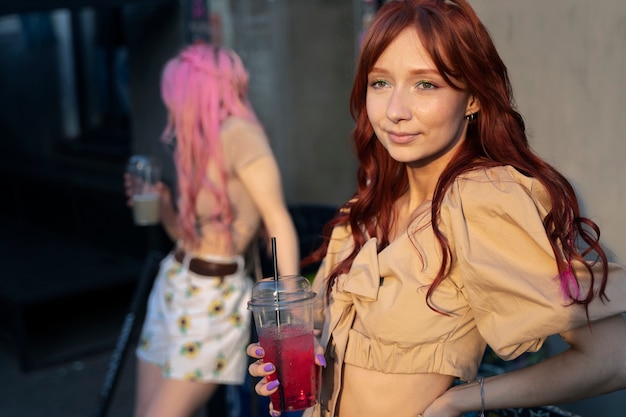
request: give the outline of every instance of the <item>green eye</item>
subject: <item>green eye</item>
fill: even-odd
[[[386,86],[387,84],[387,82],[383,80],[378,79],[373,81],[370,84],[371,87],[376,88],[382,88]]]
[[[417,82],[417,88],[425,90],[434,89],[438,87],[434,84],[428,81],[424,80]]]

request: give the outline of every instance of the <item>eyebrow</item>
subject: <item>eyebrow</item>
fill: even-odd
[[[423,69],[418,69],[412,70],[411,69],[410,74],[415,75],[432,75],[441,76],[441,75],[438,70],[434,69],[425,68]],[[371,73],[375,72],[382,73],[389,73],[389,71],[385,69],[374,67],[368,72]]]

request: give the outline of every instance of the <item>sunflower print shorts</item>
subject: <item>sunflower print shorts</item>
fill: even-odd
[[[149,298],[144,322],[136,353],[139,359],[155,364],[161,368],[166,378],[225,384],[240,384],[244,382],[247,370],[247,357],[245,352],[250,336],[251,315],[247,309],[247,302],[251,294],[252,280],[244,274],[243,258],[237,257],[225,261],[236,261],[240,266],[237,272],[223,278],[201,276],[189,271],[170,254],[163,259]],[[215,258],[223,263],[225,258]]]

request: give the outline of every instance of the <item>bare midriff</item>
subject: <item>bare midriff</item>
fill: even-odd
[[[225,256],[225,257],[243,254],[253,238],[254,238],[257,230],[256,224],[252,225],[247,225],[238,229],[232,228],[232,234],[229,238],[223,227],[219,228],[206,225],[202,226],[202,240],[198,248],[192,252],[201,257],[203,254]]]
[[[337,416],[343,417],[375,415],[401,417],[414,417],[420,413],[436,398],[448,389],[453,383],[454,377],[446,375],[434,374],[387,374],[358,367],[344,363],[344,375],[341,394]]]

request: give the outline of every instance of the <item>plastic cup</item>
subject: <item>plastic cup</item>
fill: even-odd
[[[269,381],[277,379],[281,382],[278,391],[270,396],[271,401],[274,409],[283,412],[302,410],[314,406],[317,400],[316,366],[314,361],[313,316],[313,305],[315,301],[315,295],[308,280],[303,276],[282,276],[277,280],[269,277],[259,281],[254,285],[251,299],[248,304],[248,309],[252,311],[260,343],[265,351],[264,361],[273,363],[277,371],[267,377]]]
[[[145,226],[158,224],[159,220],[159,195],[156,189],[156,184],[160,179],[160,166],[154,158],[146,155],[133,155],[129,160],[127,167],[127,171],[131,177],[132,206],[134,223],[140,226]]]

